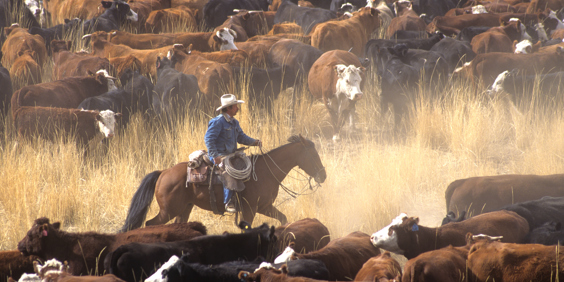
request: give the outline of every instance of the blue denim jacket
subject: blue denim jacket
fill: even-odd
[[[210,157],[214,158],[218,156],[222,156],[234,153],[237,148],[237,143],[248,145],[252,145],[256,140],[246,135],[242,130],[238,122],[235,118],[231,117],[231,122],[227,121],[223,114],[221,114],[210,120],[207,131],[205,135],[205,143]]]

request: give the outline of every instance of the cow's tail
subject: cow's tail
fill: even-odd
[[[130,207],[124,224],[120,232],[123,232],[141,227],[145,220],[148,209],[152,201],[154,196],[156,183],[162,172],[163,171],[153,171],[144,177],[138,189],[135,193],[132,199]]]
[[[449,212],[449,208],[452,196],[457,187],[458,187],[467,179],[460,179],[452,182],[447,188],[445,192],[445,196],[447,213]]]

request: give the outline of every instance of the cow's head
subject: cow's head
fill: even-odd
[[[515,26],[514,30],[518,33],[517,34],[516,36],[518,36],[520,40],[524,40],[526,39],[531,41],[533,40],[529,34],[527,33],[525,25],[517,18],[511,18],[509,21],[508,25],[510,25],[514,24]],[[511,38],[515,38],[516,37],[512,37],[508,32],[508,36]]]
[[[237,33],[233,30],[229,28],[225,27],[216,32],[213,37],[214,41],[216,41],[219,45],[220,43],[220,51],[227,50],[237,50],[239,49],[235,46],[234,41],[237,37]]]
[[[533,45],[531,41],[527,39],[526,39],[519,42],[514,41],[514,53],[517,54],[529,54],[533,53]]]
[[[137,22],[138,20],[138,14],[132,10],[131,9],[129,5],[126,2],[119,0],[111,2],[112,1],[101,1],[102,7],[109,10],[109,9],[113,9],[115,8],[120,19],[125,19],[130,21]]]
[[[345,66],[347,65],[339,64],[334,67],[337,74],[337,78],[336,89],[337,96],[341,95],[345,95],[346,98],[352,101],[355,101],[361,99],[363,94],[360,88],[360,86],[362,79],[362,75],[365,69],[364,67],[357,67],[353,65]]]
[[[506,78],[509,76],[510,72],[506,70],[498,75],[491,87],[487,90],[487,93],[490,95],[501,92],[504,89],[503,84]]]
[[[25,255],[35,255],[42,256],[45,248],[48,246],[48,242],[49,238],[55,236],[59,232],[60,226],[59,222],[52,223],[51,225],[48,218],[43,217],[35,220],[34,224],[31,229],[27,232],[26,236],[19,242],[17,247],[20,252]]]
[[[114,82],[116,78],[109,75],[107,71],[103,69],[100,69],[102,70],[98,70],[95,74],[95,77],[98,82],[103,85],[106,84],[107,86],[107,91],[109,91],[117,89],[117,88]],[[91,74],[90,70],[89,72],[88,70],[89,74]]]
[[[295,255],[295,252],[292,246],[287,246],[285,250],[279,256],[275,258],[274,263],[277,264],[281,263],[285,263],[290,260],[291,260],[291,257]]]
[[[372,234],[370,239],[372,243],[375,247],[378,247],[395,253],[402,254],[403,252],[399,247],[397,241],[397,236],[390,227],[396,226],[402,223],[404,219],[407,219],[407,214],[402,213],[393,219],[391,223],[382,229]]]
[[[476,5],[478,6],[473,6],[472,9],[472,14],[483,14],[488,13],[487,9],[482,5]]]
[[[105,138],[110,138],[114,136],[114,132],[115,128],[116,120],[122,117],[122,113],[114,113],[113,111],[109,110],[105,110],[98,113],[95,118],[97,122],[99,130],[103,134]]]

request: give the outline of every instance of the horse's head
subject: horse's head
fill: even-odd
[[[297,143],[303,145],[303,153],[301,153],[298,160],[298,164],[299,168],[306,172],[308,175],[312,176],[317,183],[323,183],[326,178],[326,172],[319,155],[317,151],[313,142],[305,138],[300,135],[290,137],[288,141],[292,143]]]

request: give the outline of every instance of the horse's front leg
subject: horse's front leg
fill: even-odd
[[[276,219],[280,221],[281,225],[283,225],[287,223],[287,217],[280,211],[275,207],[272,205],[268,207],[263,211],[259,211],[258,213],[265,215],[272,218]]]

